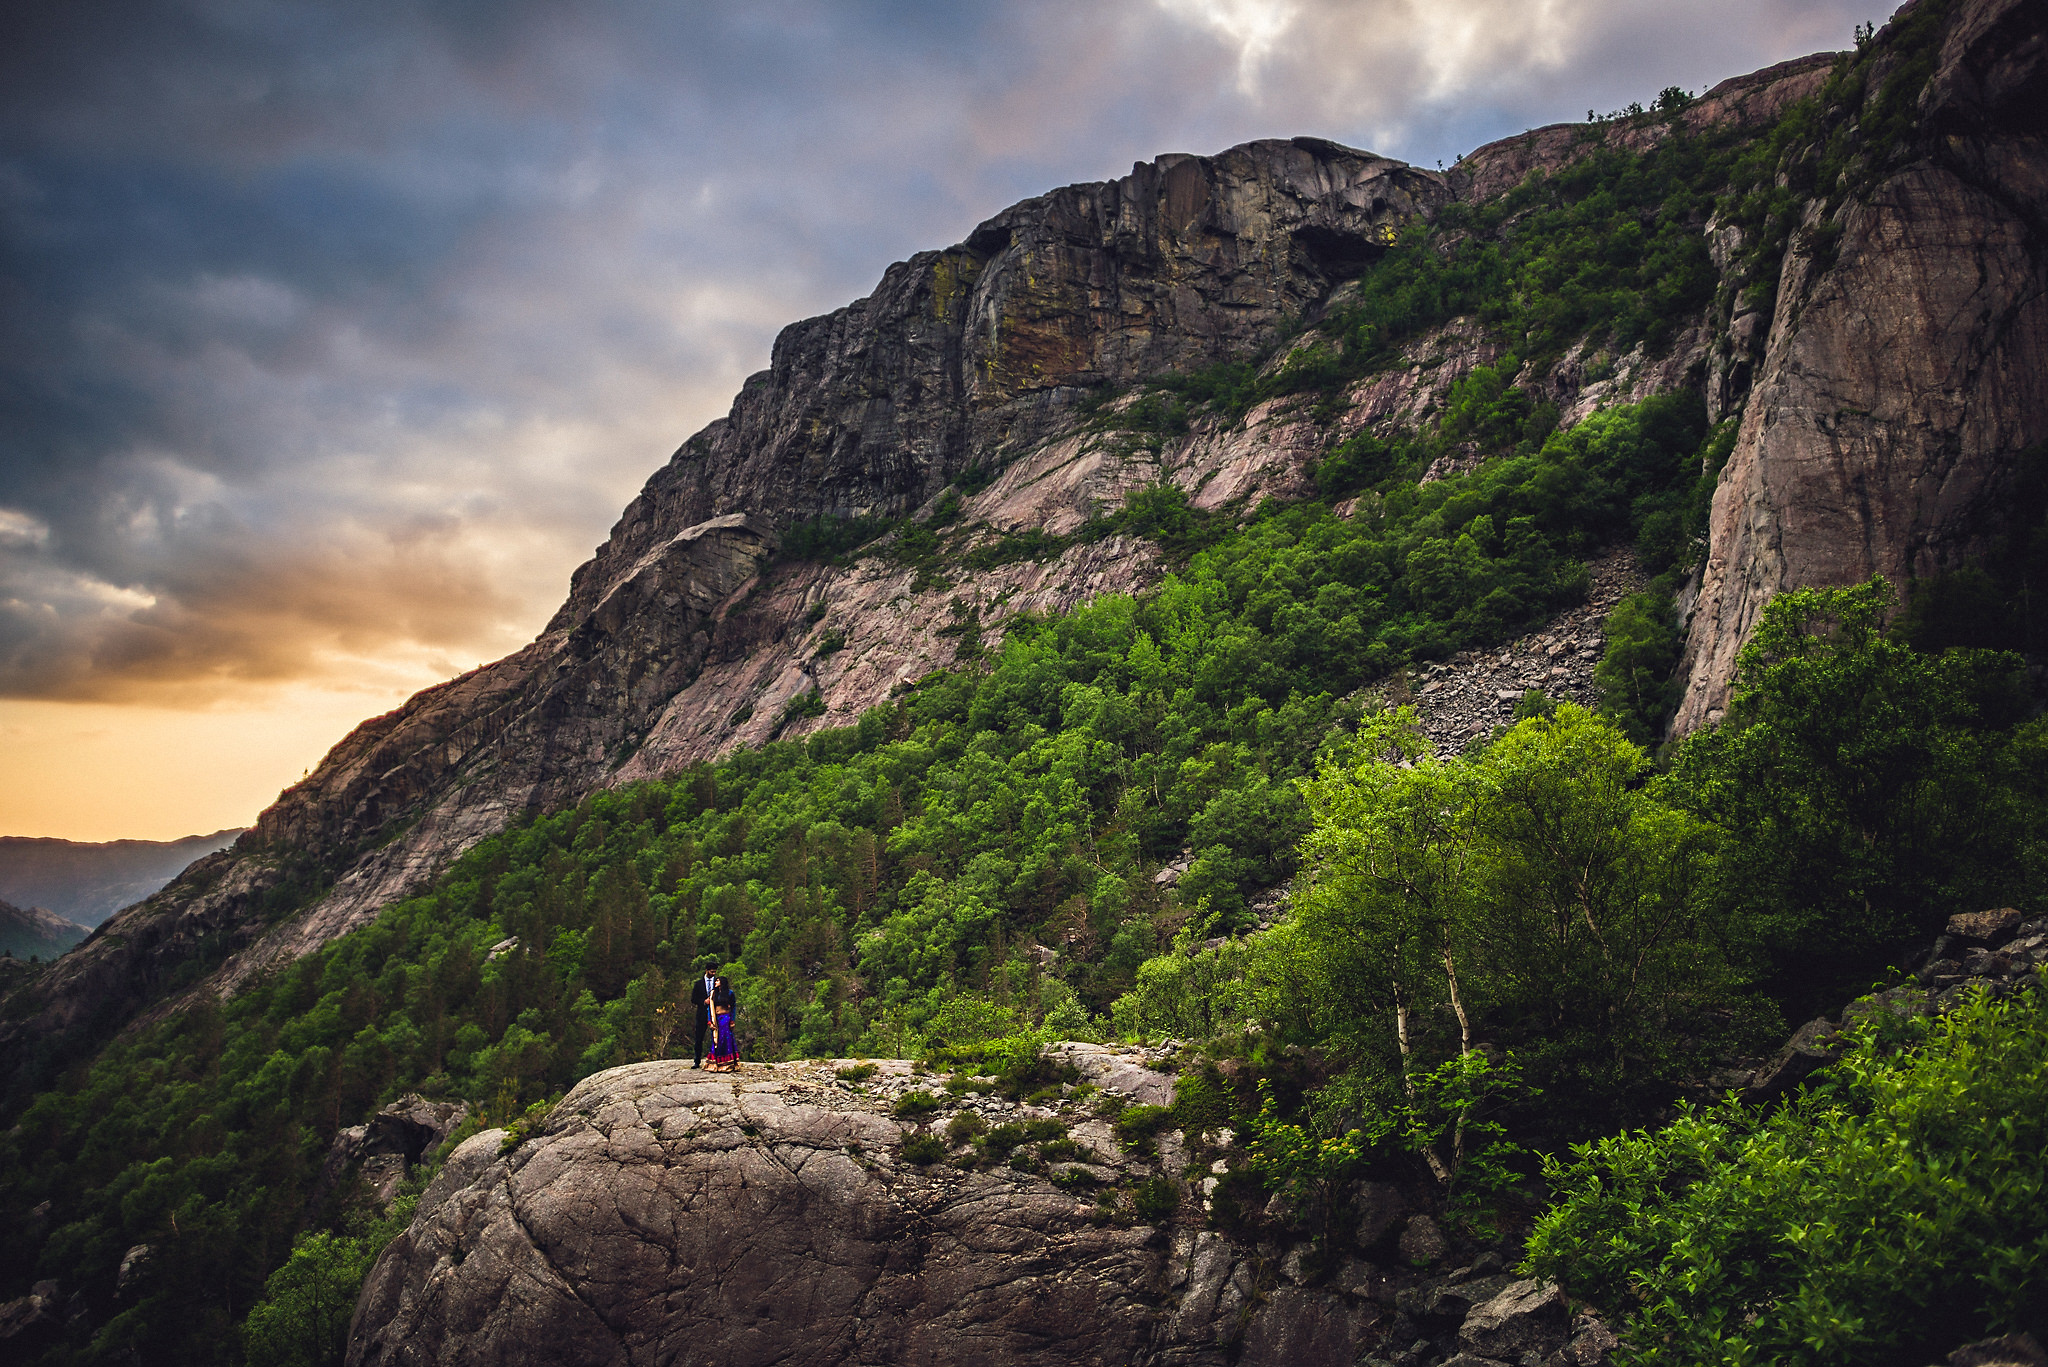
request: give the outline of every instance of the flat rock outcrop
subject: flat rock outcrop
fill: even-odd
[[[1162,1261],[1150,1229],[1091,1222],[1092,1205],[1031,1174],[907,1163],[900,1150],[912,1123],[896,1121],[820,1066],[747,1067],[738,1078],[715,1077],[676,1063],[650,1063],[599,1074],[572,1091],[539,1134],[501,1154],[502,1130],[474,1136],[449,1160],[450,1181],[431,1188],[412,1227],[380,1259],[358,1309],[348,1358],[352,1365],[391,1363],[968,1363],[1128,1362],[1147,1345]]]
[[[581,1364],[1156,1364],[1160,1367],[1300,1367],[1301,1363],[1440,1362],[1462,1351],[1596,1367],[1615,1340],[1593,1324],[1568,1325],[1556,1287],[1509,1276],[1497,1249],[1452,1266],[1452,1244],[1426,1214],[1402,1219],[1402,1197],[1378,1183],[1360,1184],[1358,1235],[1339,1257],[1312,1265],[1305,1235],[1279,1206],[1238,1219],[1235,1234],[1204,1227],[1202,1185],[1177,1183],[1195,1146],[1223,1172],[1243,1160],[1228,1132],[1191,1136],[1174,1129],[1125,1148],[1104,1112],[1172,1102],[1174,1077],[1164,1052],[1070,1043],[1052,1055],[1082,1080],[1025,1103],[947,1087],[903,1061],[747,1065],[730,1077],[654,1061],[587,1078],[529,1135],[489,1129],[458,1146],[421,1198],[412,1226],[387,1248],[368,1278],[351,1327],[348,1365]],[[1166,1181],[1181,1199],[1139,1217],[1130,1195]],[[968,1147],[969,1131],[1009,1143]]]

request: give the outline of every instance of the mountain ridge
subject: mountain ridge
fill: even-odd
[[[47,837],[0,836],[0,896],[25,905],[39,905],[90,929],[114,913],[153,894],[196,859],[229,845],[245,828],[225,828],[216,832],[168,841],[125,839],[102,842],[80,842]]]
[[[90,929],[40,907],[21,907],[0,899],[0,952],[18,959],[39,958],[54,959],[85,938]]]

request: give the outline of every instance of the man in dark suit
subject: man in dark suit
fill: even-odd
[[[712,997],[716,981],[714,973],[709,968],[692,984],[691,997],[695,1020],[695,1052],[693,1068],[701,1068],[705,1047],[707,1031],[711,1023]]]

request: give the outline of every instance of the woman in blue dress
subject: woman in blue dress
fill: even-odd
[[[722,975],[717,978],[710,1002],[714,1026],[714,1046],[709,1067],[711,1071],[732,1072],[737,1070],[738,1054],[733,1022],[736,1011],[736,997],[726,978]]]

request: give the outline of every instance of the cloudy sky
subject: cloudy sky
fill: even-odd
[[[779,326],[863,295],[891,260],[953,241],[1009,202],[1060,184],[1111,177],[1162,151],[1210,152],[1253,137],[1316,134],[1432,167],[1493,138],[1835,47],[1890,7],[1858,0],[888,0],[441,0],[14,1],[0,20],[0,834],[167,838],[246,822],[358,720],[531,638],[640,482],[765,362]]]

